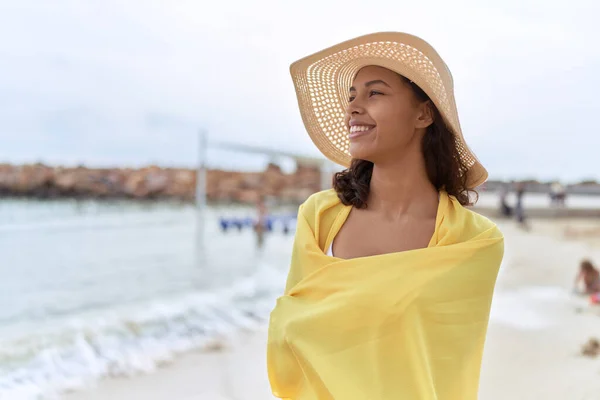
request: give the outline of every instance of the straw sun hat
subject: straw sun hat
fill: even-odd
[[[412,81],[426,93],[440,112],[447,126],[454,135],[458,152],[467,170],[467,186],[476,187],[487,179],[487,172],[466,144],[460,126],[454,95],[453,80],[449,69],[435,50],[424,40],[405,33],[383,32],[363,36],[341,43],[304,58],[292,64],[290,68],[297,95],[301,115],[306,128],[313,142],[328,159],[348,168],[352,159],[349,150],[348,129],[345,122],[345,111],[348,105],[348,92],[354,78],[360,69],[366,66],[381,66],[397,73]]]

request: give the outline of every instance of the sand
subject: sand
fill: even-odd
[[[520,231],[511,221],[498,221],[506,237],[506,254],[496,291],[481,374],[480,399],[487,400],[569,400],[600,399],[600,360],[581,356],[580,347],[592,336],[600,337],[600,310],[588,305],[587,299],[574,296],[571,292],[574,275],[581,257],[589,257],[600,263],[600,236],[573,235],[579,230],[600,227],[600,222],[568,220],[554,221],[532,221],[532,232]],[[188,400],[192,399],[223,400],[254,400],[271,399],[265,367],[266,328],[256,332],[238,334],[222,351],[202,352],[185,355],[172,364],[151,375],[102,381],[96,388],[64,396],[66,400],[123,400],[128,399],[163,400]]]
[[[97,388],[84,392],[77,392],[64,397],[69,400],[81,399],[90,400],[132,400],[136,399],[151,400],[191,400],[201,399],[212,400],[273,399],[269,389],[265,360],[266,330],[242,333],[227,343],[227,347],[219,351],[190,353],[180,358],[174,363],[150,375],[142,375],[132,378],[112,379],[101,382]]]

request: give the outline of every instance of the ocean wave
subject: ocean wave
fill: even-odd
[[[77,390],[94,385],[99,379],[153,372],[162,365],[170,362],[179,354],[197,349],[217,347],[231,335],[242,329],[253,329],[265,323],[276,298],[282,291],[285,280],[284,271],[262,264],[254,275],[220,291],[191,293],[177,298],[165,299],[125,310],[108,312],[89,318],[70,321],[52,332],[42,332],[26,337],[13,338],[8,342],[0,344],[0,399],[21,400],[56,399],[66,391]]]

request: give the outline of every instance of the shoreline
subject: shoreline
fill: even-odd
[[[61,400],[85,400],[128,399],[161,400],[165,399],[188,400],[204,399],[211,400],[257,400],[274,399],[270,392],[267,376],[259,372],[266,371],[266,359],[264,350],[266,346],[266,326],[253,331],[240,332],[224,343],[222,348],[216,348],[211,351],[201,350],[180,355],[173,362],[166,365],[151,374],[138,375],[130,378],[116,378],[100,381],[95,388],[65,394]]]

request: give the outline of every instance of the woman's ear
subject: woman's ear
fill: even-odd
[[[424,102],[419,105],[419,110],[417,116],[417,121],[416,128],[426,128],[430,126],[433,122],[433,106],[429,100]]]

